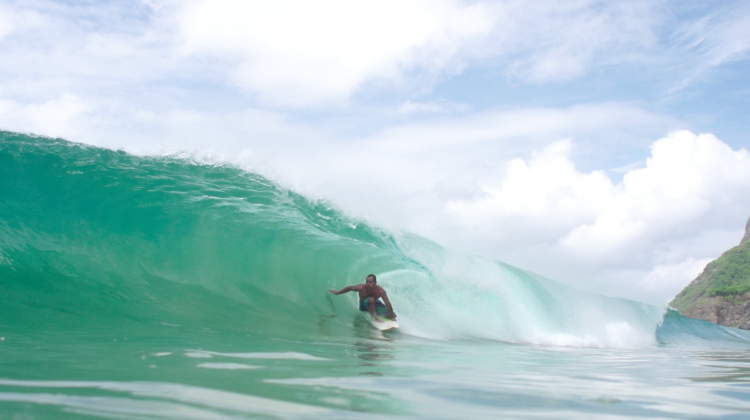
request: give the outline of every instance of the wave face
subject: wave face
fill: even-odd
[[[174,325],[216,331],[281,336],[308,334],[324,323],[332,330],[352,328],[351,320],[359,316],[354,295],[334,297],[326,290],[362,282],[367,273],[375,273],[391,297],[404,333],[432,340],[494,340],[508,342],[593,347],[644,347],[675,339],[673,334],[690,335],[690,329],[670,329],[663,340],[658,337],[665,309],[634,302],[586,293],[502,263],[456,253],[415,235],[389,233],[347,216],[326,202],[311,200],[283,188],[261,176],[232,167],[197,163],[174,157],[143,157],[52,139],[0,132],[0,293],[8,297],[4,316],[10,329],[29,331],[45,329],[99,331],[151,329]]]

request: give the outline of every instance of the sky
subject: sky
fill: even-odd
[[[182,153],[204,162],[228,162],[264,175],[311,198],[327,200],[349,214],[395,232],[408,230],[460,251],[500,260],[582,289],[657,304],[666,304],[714,259],[741,240],[750,209],[750,3],[743,1],[471,1],[434,0],[394,1],[277,1],[193,0],[90,1],[0,0],[0,129],[44,135],[140,154]]]

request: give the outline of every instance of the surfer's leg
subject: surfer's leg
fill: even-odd
[[[377,315],[376,301],[377,301],[375,297],[370,297],[366,299],[368,303],[368,308],[371,315],[371,316],[376,317]]]
[[[383,302],[379,300],[376,301],[377,311],[378,315],[382,317],[384,317],[388,314],[387,308]]]

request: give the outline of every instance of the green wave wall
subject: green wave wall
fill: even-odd
[[[348,219],[324,203],[315,202],[278,187],[264,178],[232,167],[195,164],[185,160],[166,157],[142,157],[62,141],[10,133],[0,133],[0,271],[2,291],[11,307],[3,309],[10,324],[22,328],[81,325],[86,328],[111,328],[116,325],[177,324],[193,323],[207,328],[250,329],[262,323],[302,328],[320,313],[331,313],[331,303],[322,292],[332,285],[358,282],[364,272],[379,272],[405,266],[390,237]]]

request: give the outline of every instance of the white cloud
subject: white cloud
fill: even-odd
[[[498,186],[492,185],[484,186],[481,193],[476,199],[469,201],[460,200],[448,202],[446,208],[449,217],[454,218],[463,223],[467,222],[481,230],[490,226],[499,233],[520,222],[527,232],[515,232],[521,236],[529,235],[531,229],[558,230],[562,227],[578,224],[597,216],[617,193],[617,189],[603,172],[597,170],[587,174],[578,172],[569,157],[572,144],[571,140],[562,140],[548,146],[540,152],[534,154],[528,163],[520,158],[511,159],[506,165],[504,177]],[[517,243],[526,241],[517,239],[511,241]]]
[[[0,38],[13,13],[15,43],[0,46],[0,64],[7,73],[15,76],[12,84],[1,85],[5,97],[26,98],[42,89],[45,95],[31,96],[36,102],[54,90],[55,95],[74,90],[88,97],[118,93],[133,95],[135,91],[126,87],[157,83],[183,92],[208,83],[217,90],[241,86],[258,103],[271,106],[314,107],[349,104],[371,93],[392,92],[408,96],[422,94],[469,67],[491,68],[498,78],[511,77],[517,81],[543,83],[570,80],[587,74],[592,67],[612,64],[653,62],[662,48],[655,34],[662,29],[664,12],[650,1],[637,1],[624,4],[595,0],[578,0],[561,3],[534,1],[465,2],[453,0],[398,2],[394,0],[368,3],[331,0],[316,2],[293,0],[267,3],[236,0],[193,0],[185,1],[145,1],[136,7],[113,4],[84,5],[40,2],[17,4],[0,11]],[[743,21],[738,20],[715,38],[717,57],[740,57],[746,50]]]
[[[663,304],[672,300],[676,294],[681,290],[701,272],[713,258],[707,258],[695,259],[684,254],[672,264],[660,264],[645,272],[629,271],[618,273],[613,276],[622,286],[616,292],[620,295],[632,295],[643,300]],[[627,273],[627,277],[623,274]]]
[[[269,3],[228,0],[215,1],[202,0],[188,3],[180,19],[184,42],[183,51],[188,54],[206,54],[220,57],[235,65],[231,76],[235,83],[256,94],[267,104],[291,106],[312,106],[344,103],[368,83],[391,85],[430,87],[443,76],[455,74],[474,61],[498,60],[512,78],[538,83],[571,79],[585,74],[594,63],[620,62],[634,59],[633,50],[655,47],[656,12],[650,2],[631,2],[626,5],[594,0],[553,3],[543,1],[461,2],[456,0],[355,2],[336,0],[317,2],[291,0]]]
[[[741,3],[740,7],[736,7],[709,15],[678,28],[676,33],[682,43],[689,48],[697,50],[700,54],[705,66],[717,66],[729,61],[735,60],[744,57],[750,49],[750,8]]]
[[[20,104],[14,101],[0,99],[0,128],[7,130],[26,132],[56,137],[65,137],[71,139],[77,139],[81,132],[75,120],[86,114],[90,110],[90,106],[82,99],[74,95],[66,93],[59,97],[42,103]]]
[[[670,91],[677,91],[692,83],[711,69],[733,61],[746,59],[750,50],[750,8],[745,2],[724,4],[717,10],[696,20],[683,23],[674,31],[679,47],[685,50],[688,60],[684,60],[689,73]]]
[[[630,171],[623,178],[622,191],[611,199],[608,207],[599,213],[595,221],[575,228],[561,241],[562,245],[583,258],[610,259],[604,255],[621,255],[620,250],[650,245],[651,241],[667,237],[674,238],[676,229],[693,221],[702,219],[711,212],[723,213],[722,206],[750,205],[750,199],[743,199],[750,191],[750,154],[745,150],[735,151],[712,135],[706,134],[698,136],[683,130],[653,143],[651,156],[647,161],[645,168]]]
[[[558,142],[533,155],[530,160],[516,159],[510,161],[501,180],[483,187],[483,194],[469,200],[452,201],[447,205],[444,223],[455,223],[456,228],[446,242],[461,243],[460,234],[469,230],[476,251],[494,249],[498,258],[565,281],[601,292],[664,304],[698,274],[708,260],[714,258],[739,241],[745,219],[750,212],[750,153],[744,150],[735,151],[712,135],[680,131],[654,142],[651,155],[643,168],[630,170],[619,184],[615,184],[601,171],[583,173],[577,170],[570,158],[570,141]]]
[[[7,8],[0,4],[0,41],[7,35],[12,32],[14,28],[13,23],[13,17],[11,13]]]
[[[736,60],[745,57],[750,49],[750,13],[745,13],[738,16],[733,16],[721,25],[717,25],[716,34],[711,34],[711,41],[713,44],[710,50],[710,64],[714,66],[720,65],[726,62]]]
[[[402,2],[393,0],[374,2],[354,2],[343,0],[328,0],[320,2],[289,0],[268,3],[223,0],[192,2],[181,17],[186,53],[215,53],[240,61],[232,77],[239,85],[259,94],[262,100],[269,103],[298,106],[345,102],[363,82],[374,79],[397,80],[412,70],[446,71],[460,64],[454,60],[466,42],[489,31],[492,23],[482,4],[463,5],[451,0]]]
[[[658,6],[652,2],[636,1],[624,3],[589,0],[560,2],[543,2],[509,1],[502,3],[497,7],[502,20],[497,25],[496,33],[502,37],[502,50],[498,52],[511,58],[508,73],[513,77],[535,83],[542,83],[567,80],[584,75],[596,60],[602,63],[636,60],[636,56],[657,46],[655,31],[659,23]]]
[[[468,106],[464,104],[453,103],[444,101],[416,102],[406,101],[397,107],[396,113],[405,115],[426,114],[455,114],[465,112],[469,110]]]
[[[608,138],[600,138],[601,141],[607,141],[626,132],[633,134],[642,129],[649,130],[656,126],[663,127],[678,124],[676,120],[649,112],[636,106],[620,103],[597,103],[595,104],[581,104],[566,108],[521,108],[510,110],[493,110],[456,117],[448,117],[392,127],[372,138],[372,142],[380,148],[387,149],[391,153],[428,153],[432,150],[450,147],[463,147],[484,142],[506,142],[504,146],[513,147],[517,140],[524,145],[523,150],[528,150],[530,143],[538,145],[549,143],[574,134],[578,136],[594,134],[598,136],[605,133],[604,127],[609,127]]]

